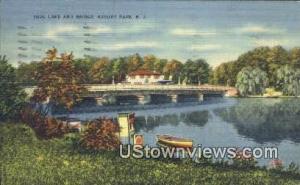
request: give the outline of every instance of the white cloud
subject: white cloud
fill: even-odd
[[[255,46],[269,46],[271,47],[279,45],[288,45],[289,43],[289,41],[285,39],[277,39],[279,40],[273,39],[258,39],[260,40],[255,40],[254,43]]]
[[[46,32],[45,37],[52,40],[59,40],[59,35],[62,34],[67,33],[71,33],[79,30],[79,27],[75,25],[59,25],[55,27],[53,27],[53,26],[49,28],[50,29]]]
[[[138,33],[151,30],[156,27],[156,24],[152,22],[137,22],[135,23],[130,23],[123,25],[117,26],[114,31],[116,33]]]
[[[171,34],[181,36],[209,36],[216,35],[216,32],[214,31],[201,31],[194,29],[188,29],[180,28],[176,28],[172,30],[171,29]]]
[[[188,50],[201,51],[209,51],[216,50],[221,48],[221,45],[217,44],[205,44],[203,45],[193,45],[187,49],[190,49]]]
[[[104,25],[104,24],[89,26],[89,25],[82,27],[80,25],[68,24],[51,25],[50,27],[46,28],[48,30],[42,35],[46,38],[55,41],[61,41],[63,40],[65,35],[83,35],[83,33],[98,34],[104,33],[119,34],[139,33],[150,29],[154,27],[156,25],[152,23],[135,23],[133,24],[119,25],[111,27],[112,26]]]
[[[261,25],[247,24],[249,25],[246,25],[242,27],[235,29],[237,33],[248,34],[252,34],[250,33],[257,34],[270,34],[281,33],[285,31],[282,29],[277,28],[273,27],[268,27]]]
[[[99,49],[106,50],[122,50],[127,49],[144,48],[155,48],[159,47],[158,43],[156,42],[152,42],[141,41],[137,42],[128,42],[112,44],[107,46],[101,46],[101,48]]]
[[[89,32],[92,33],[96,34],[101,33],[114,33],[119,34],[138,33],[150,30],[156,26],[154,25],[156,24],[147,22],[145,23],[129,23],[120,25],[116,25],[112,27],[105,25],[92,26],[88,28]]]
[[[97,25],[99,26],[91,27],[89,28],[89,32],[93,34],[106,33],[110,33],[112,32],[112,28],[108,26],[104,25]]]

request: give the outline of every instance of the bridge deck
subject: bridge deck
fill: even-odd
[[[203,93],[222,94],[229,90],[234,88],[221,86],[205,85],[156,85],[152,84],[142,85],[120,84],[106,84],[108,85],[100,84],[86,84],[84,85],[88,91],[87,93],[84,93],[83,97],[92,96],[92,97],[101,95],[106,94],[111,94],[115,95],[120,94],[125,95],[139,93],[145,94],[148,93],[163,93],[161,94],[178,93],[188,94],[195,93]],[[26,87],[24,88],[26,92],[30,95],[32,95],[33,91],[36,87],[32,86],[33,87]]]
[[[151,85],[135,85],[121,84],[117,84],[115,85],[85,85],[85,86],[88,90],[89,91],[121,91],[126,90],[124,91],[131,90],[194,90],[213,91],[226,91],[232,88],[228,87],[221,86],[205,85]]]

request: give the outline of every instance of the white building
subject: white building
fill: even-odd
[[[146,70],[139,70],[135,71],[126,76],[126,80],[128,83],[135,84],[153,84],[158,82],[159,81],[164,80],[164,76],[161,74],[160,73]]]

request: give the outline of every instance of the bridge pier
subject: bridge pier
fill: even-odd
[[[97,105],[100,105],[98,106],[103,105],[104,105],[105,99],[102,97],[97,97],[95,98]]]
[[[178,103],[178,94],[173,94],[168,96],[171,98],[171,102],[174,103]]]
[[[144,105],[150,103],[151,99],[151,96],[149,95],[139,95],[137,96],[138,100],[138,103]]]
[[[198,95],[198,101],[200,102],[204,101],[204,94],[200,93]]]

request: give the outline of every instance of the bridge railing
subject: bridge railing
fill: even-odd
[[[142,85],[120,84],[112,85],[114,84],[110,85],[85,85],[86,88],[90,91],[120,91],[125,90],[123,91],[132,90],[192,90],[221,91],[226,91],[230,89],[227,87],[218,86],[208,85],[156,85],[152,84]]]
[[[224,92],[235,88],[230,87],[219,86],[209,85],[156,85],[152,84],[142,85],[120,84],[105,84],[107,85],[101,84],[85,84],[84,86],[86,87],[88,91],[92,92],[103,91],[125,91],[152,90],[158,90],[156,91],[165,90],[171,90],[169,91],[176,90],[197,90],[201,91],[220,92]],[[24,89],[29,96],[33,95],[33,90],[37,87],[33,86],[29,86],[31,87],[24,87]]]

